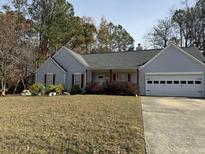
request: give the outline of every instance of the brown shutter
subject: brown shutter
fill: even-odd
[[[116,74],[113,74],[113,80],[115,83],[116,79]]]
[[[131,82],[131,75],[132,74],[128,73],[128,82]]]
[[[44,83],[46,87],[47,78],[47,75],[45,73],[44,78]]]
[[[55,85],[55,76],[57,75],[53,74],[53,85]]]
[[[84,86],[84,74],[81,74],[81,88],[85,87]]]
[[[109,80],[110,78],[110,83],[112,83],[112,78],[113,74],[112,76],[112,70],[110,70],[109,75],[110,75]]]
[[[74,74],[72,74],[72,87],[74,84]]]

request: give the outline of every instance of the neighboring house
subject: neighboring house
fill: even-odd
[[[205,58],[201,52],[195,47],[187,48],[180,48],[172,44],[171,44],[163,50],[147,50],[133,51],[114,53],[108,53],[90,54],[82,55],[78,54],[73,51],[63,47],[52,57],[46,60],[46,62],[35,72],[36,78],[36,83],[44,83],[45,85],[54,84],[65,84],[66,89],[70,90],[73,84],[78,84],[83,89],[85,88],[87,83],[93,82],[97,82],[101,84],[105,82],[126,81],[138,84],[140,88],[141,95],[158,96],[177,96],[200,97],[205,97]]]

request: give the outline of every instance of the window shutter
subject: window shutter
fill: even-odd
[[[74,84],[74,74],[72,74],[72,87]]]
[[[113,74],[113,80],[115,83],[116,79],[116,74]]]
[[[128,73],[128,82],[131,82],[131,75],[132,74]]]
[[[55,76],[57,75],[53,74],[53,85],[55,85]]]
[[[81,74],[81,88],[85,87],[84,86],[84,74]]]
[[[47,75],[45,73],[44,78],[44,83],[46,87],[47,78]]]

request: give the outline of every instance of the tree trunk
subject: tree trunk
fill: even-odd
[[[47,58],[49,49],[48,48],[48,38],[44,38],[40,40],[40,46],[39,47],[40,51],[38,52],[40,52],[39,56],[42,56],[42,54],[45,60]]]
[[[85,52],[88,53],[88,43],[85,43],[85,49],[86,47]]]
[[[183,36],[182,27],[180,25],[180,45],[182,48],[183,44]]]
[[[3,90],[3,78],[2,76],[1,83],[1,93]]]
[[[186,37],[185,40],[185,46],[187,49],[188,45],[188,37]]]
[[[164,43],[164,48],[167,47],[167,40],[165,38]]]
[[[203,55],[205,55],[205,24],[203,20],[203,35],[202,33],[203,37],[203,43],[202,41],[203,45]]]
[[[4,77],[2,77],[2,96],[5,96],[6,94],[6,81]]]
[[[24,77],[22,77],[21,80],[24,87],[24,91],[25,90],[27,89],[25,84]]]
[[[14,95],[16,91],[19,84],[20,80],[18,80],[13,92]]]

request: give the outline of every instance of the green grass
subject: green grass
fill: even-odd
[[[10,97],[0,98],[0,153],[65,153],[72,154],[79,153],[86,154],[111,153],[116,154],[120,153],[124,154],[131,153],[135,154],[140,153],[144,153],[145,146],[143,132],[143,128],[141,110],[141,105],[139,99],[135,97],[99,96],[89,95],[91,96],[79,96],[45,97]]]

